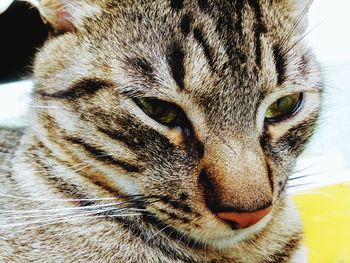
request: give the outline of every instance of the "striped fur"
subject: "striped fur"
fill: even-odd
[[[322,85],[317,63],[302,39],[306,22],[304,14],[310,2],[291,0],[275,1],[261,0],[227,1],[223,0],[95,1],[61,1],[42,0],[39,9],[56,30],[37,55],[34,66],[35,90],[33,94],[34,106],[30,125],[22,135],[14,131],[2,131],[0,147],[1,170],[0,179],[0,262],[9,262],[269,262],[306,262],[306,254],[302,242],[302,229],[298,214],[285,193],[286,182],[296,159],[313,133],[320,106]],[[173,129],[160,124],[144,113],[132,99],[136,97],[153,97],[176,104],[183,110],[183,126]],[[273,124],[264,123],[264,114],[268,106],[279,98],[297,92],[304,92],[302,109],[289,119]],[[245,229],[234,229],[215,215],[215,211],[231,209],[242,212],[253,211],[273,204],[273,212],[257,224]],[[69,28],[49,15],[66,11],[61,19],[69,18]]]

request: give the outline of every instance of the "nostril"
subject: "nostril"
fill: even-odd
[[[271,212],[273,206],[269,206],[269,207],[253,212],[223,212],[217,213],[217,216],[221,219],[229,222],[235,229],[239,229],[246,228],[253,225],[257,223]]]

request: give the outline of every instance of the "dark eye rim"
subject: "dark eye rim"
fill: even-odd
[[[298,101],[297,102],[293,108],[289,113],[276,117],[270,118],[266,118],[265,116],[265,123],[270,124],[274,124],[282,122],[291,118],[297,114],[300,110],[301,109],[304,102],[304,93],[302,92],[298,92],[300,93],[295,93],[299,95]]]

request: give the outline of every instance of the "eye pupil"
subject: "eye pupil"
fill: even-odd
[[[269,106],[265,114],[265,120],[269,122],[278,122],[283,120],[291,116],[295,113],[297,112],[300,107],[303,98],[303,94],[301,93],[295,93],[297,94],[292,94],[281,98]]]
[[[139,107],[149,116],[158,122],[164,125],[170,126],[171,127],[178,126],[179,124],[179,118],[182,113],[182,111],[179,107],[174,104],[164,101],[152,98],[135,98],[134,100]]]

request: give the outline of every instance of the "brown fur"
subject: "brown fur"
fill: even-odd
[[[321,87],[317,64],[311,52],[301,40],[306,22],[302,14],[307,4],[290,0],[204,1],[169,0],[149,1],[54,1],[43,0],[39,8],[42,14],[53,26],[55,32],[38,54],[34,66],[34,106],[44,106],[33,110],[31,124],[21,138],[19,146],[7,145],[2,162],[1,193],[5,193],[0,204],[1,210],[12,210],[0,215],[0,262],[7,262],[307,262],[302,242],[302,230],[298,215],[285,193],[285,186],[296,158],[300,154],[312,133],[318,115]],[[160,124],[145,114],[133,101],[133,97],[153,97],[176,104],[186,114],[184,127],[170,128]],[[298,92],[305,93],[302,109],[289,119],[271,125],[264,121],[264,114],[268,106],[281,97]],[[254,211],[272,204],[273,212],[256,225],[245,229],[236,230],[216,216],[216,210]],[[30,210],[27,214],[13,212]],[[29,198],[20,200],[12,195]]]

